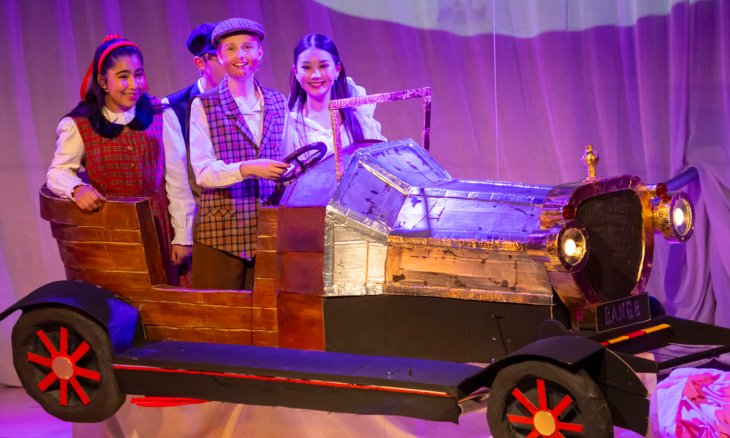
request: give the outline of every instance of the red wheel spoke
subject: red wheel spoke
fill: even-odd
[[[68,381],[61,378],[60,383],[60,404],[63,406],[68,406]]]
[[[518,388],[513,388],[512,394],[529,412],[529,413],[533,415],[537,412],[537,408],[533,404]]]
[[[42,356],[29,352],[27,354],[27,359],[29,362],[44,366],[48,368],[51,368],[52,364],[52,360],[49,358]]]
[[[585,427],[581,424],[575,423],[570,423],[558,422],[557,425],[557,429],[561,431],[578,432],[583,432]]]
[[[40,381],[37,385],[41,392],[45,391],[50,385],[56,381],[57,377],[55,373],[54,372],[50,372],[47,376]]]
[[[533,429],[533,431],[525,437],[528,438],[537,438],[541,437],[541,436],[538,431]]]
[[[75,392],[83,404],[86,405],[89,403],[89,398],[83,388],[79,383],[75,377],[72,377],[69,381]]]
[[[537,388],[539,407],[542,411],[547,409],[547,395],[545,385],[545,381],[542,379],[537,379]]]
[[[509,414],[508,413],[507,418],[510,423],[521,424],[534,425],[534,419],[535,418],[531,417],[520,416]]]
[[[74,364],[85,355],[85,353],[89,351],[89,346],[87,342],[83,341],[79,346],[73,353],[70,358],[71,360]]]
[[[36,333],[46,348],[49,353],[53,356],[57,355],[58,353],[54,346],[48,337],[43,330],[38,330]]]
[[[58,352],[65,356],[68,356],[68,329],[65,327],[61,327],[61,332],[60,347],[58,348]]]
[[[79,367],[74,367],[74,377],[77,376],[86,378],[90,380],[96,381],[100,381],[101,376],[99,372]]]
[[[64,356],[68,355],[68,332],[67,328],[63,327],[60,327],[60,342],[59,353]]]
[[[568,395],[566,394],[563,398],[555,407],[551,412],[555,418],[558,418],[563,412],[572,402],[572,398]]]

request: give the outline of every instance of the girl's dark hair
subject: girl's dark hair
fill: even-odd
[[[298,57],[303,51],[313,47],[326,51],[331,55],[335,63],[340,66],[340,73],[338,77],[334,82],[330,94],[330,99],[336,99],[352,97],[354,93],[346,81],[347,76],[344,64],[342,63],[337,49],[333,41],[327,36],[320,34],[308,34],[303,37],[294,48],[294,66],[296,66]],[[354,143],[364,140],[364,138],[361,126],[355,115],[355,108],[344,108],[339,110],[341,119],[346,130]],[[290,88],[291,90],[288,105],[290,111],[295,109],[302,110],[308,96],[297,80],[293,70],[290,75]]]
[[[114,43],[128,40],[121,38],[114,38],[107,40],[97,47],[92,64],[91,74],[89,78],[89,85],[84,97],[65,117],[84,117],[88,118],[94,131],[105,138],[114,138],[122,132],[124,126],[107,121],[101,112],[105,105],[105,93],[98,81],[99,73],[103,75],[123,56],[138,55],[143,65],[144,61],[141,51],[135,46],[124,46],[116,48],[105,57],[101,65],[101,72],[98,68],[99,59],[105,50]],[[128,125],[131,129],[144,130],[150,125],[153,119],[153,115],[161,112],[163,108],[159,105],[155,105],[147,95],[143,94],[136,104],[135,119]]]

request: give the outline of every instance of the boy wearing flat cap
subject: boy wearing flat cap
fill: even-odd
[[[285,98],[281,93],[261,86],[254,76],[263,55],[264,28],[260,23],[244,18],[230,18],[217,24],[211,34],[212,44],[216,47],[218,60],[226,70],[227,75],[217,87],[193,99],[190,120],[190,148],[191,164],[198,184],[202,187],[198,213],[196,217],[193,253],[193,283],[195,288],[236,289],[252,289],[258,207],[273,193],[276,181],[288,167],[282,160],[282,139],[285,115]]]
[[[201,189],[196,182],[192,168],[190,164],[189,145],[188,139],[189,135],[190,105],[193,98],[217,86],[226,75],[226,71],[218,61],[216,50],[211,41],[211,34],[217,23],[202,23],[193,29],[186,42],[186,47],[193,56],[193,62],[199,73],[200,77],[196,82],[166,97],[162,102],[169,104],[177,117],[179,133],[171,134],[175,139],[184,148],[188,165],[189,181],[196,203],[199,202]],[[172,132],[176,131],[175,126],[171,126]]]

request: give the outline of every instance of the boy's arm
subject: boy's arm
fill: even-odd
[[[190,131],[189,136],[191,165],[195,174],[196,182],[202,187],[211,188],[226,187],[242,181],[244,178],[239,170],[241,163],[233,163],[227,164],[216,156],[210,137],[210,131],[207,118],[202,103],[199,98],[195,98],[192,103],[190,113]]]

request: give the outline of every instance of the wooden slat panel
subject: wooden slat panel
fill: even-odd
[[[312,295],[280,292],[278,298],[279,340],[279,346],[286,348],[297,348],[315,350],[324,350],[325,344],[323,317],[323,297]]]
[[[324,269],[324,254],[314,252],[310,253],[304,252],[288,252],[279,254],[280,260],[278,267],[279,272],[277,290],[295,293],[306,293],[320,295],[324,293],[323,269]]]
[[[59,242],[59,249],[62,260],[65,266],[77,269],[89,269],[123,271],[147,272],[147,268],[143,246],[136,244],[82,242]]]
[[[259,330],[274,331],[278,329],[277,312],[277,308],[262,308],[255,307],[251,308],[252,314],[252,330]]]
[[[54,238],[63,241],[82,241],[86,242],[99,241],[118,243],[141,243],[141,237],[139,230],[123,229],[114,229],[99,227],[70,225],[55,223],[51,223],[52,234]]]
[[[276,279],[272,278],[256,278],[254,285],[254,288],[252,300],[252,306],[257,307],[263,307],[276,308]]]
[[[271,331],[253,330],[251,333],[252,337],[251,344],[255,346],[279,347],[279,331]]]
[[[476,251],[458,248],[415,247],[409,248],[389,247],[386,268],[386,282],[405,286],[410,285],[453,288],[464,288],[488,290],[521,291],[538,291],[549,292],[551,288],[543,263],[533,261],[523,257],[493,257],[483,251]]]
[[[68,280],[79,280],[100,286],[120,294],[124,291],[131,290],[136,290],[148,293],[151,286],[149,275],[147,272],[137,272],[85,269],[77,269],[66,267],[66,275]]]
[[[299,208],[281,207],[279,215],[279,229],[278,252],[290,252],[294,251],[303,252],[320,252],[324,251],[325,207],[303,207]]]
[[[251,307],[220,306],[214,305],[181,303],[162,301],[134,300],[134,304],[140,312],[141,317],[145,324],[158,325],[186,328],[195,328],[199,327],[208,328],[243,329],[251,330]]]
[[[145,332],[147,339],[151,341],[160,340],[170,340],[192,342],[203,342],[228,344],[251,345],[251,331],[242,329],[238,330],[217,329],[203,328],[182,328],[161,326],[145,325]]]
[[[51,222],[78,225],[100,226],[110,228],[138,229],[137,205],[144,203],[149,207],[149,200],[142,198],[133,198],[122,200],[111,200],[107,202],[96,212],[88,213],[81,211],[73,201],[57,197],[44,186],[40,192],[40,210],[42,218]]]

